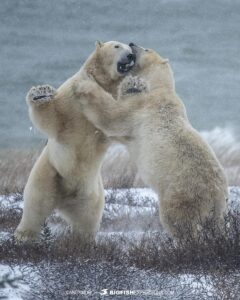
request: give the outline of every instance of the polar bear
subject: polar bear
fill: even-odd
[[[37,128],[48,136],[48,142],[33,168],[30,175],[24,191],[24,207],[21,221],[15,232],[15,237],[22,240],[33,239],[37,237],[46,218],[56,207],[71,225],[73,230],[83,236],[95,236],[101,221],[104,203],[104,193],[100,171],[104,155],[111,142],[106,136],[84,117],[78,106],[79,99],[76,91],[81,81],[91,81],[112,94],[116,96],[116,88],[123,77],[130,70],[134,63],[134,54],[129,46],[118,42],[113,41],[105,43],[97,42],[95,50],[78,72],[64,83],[56,90],[49,85],[34,87],[30,90],[26,99],[29,109],[30,119]]]
[[[196,130],[192,127],[188,120],[183,102],[176,94],[173,74],[168,60],[164,59],[153,50],[143,48],[130,44],[136,56],[136,61],[132,72],[135,77],[127,76],[120,85],[118,101],[113,101],[111,95],[103,90],[98,86],[90,82],[82,83],[78,91],[81,96],[82,111],[88,119],[108,137],[121,137],[138,169],[143,180],[159,194],[159,203],[160,219],[166,230],[175,237],[180,237],[187,232],[196,236],[206,220],[212,218],[220,225],[226,209],[227,183],[223,170],[213,151],[200,136]],[[94,95],[98,95],[97,99]]]

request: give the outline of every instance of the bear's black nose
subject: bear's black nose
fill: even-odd
[[[129,43],[130,48],[131,47],[135,46],[135,44],[131,42],[132,43]]]
[[[128,54],[127,57],[129,60],[134,60],[135,56],[134,54]]]

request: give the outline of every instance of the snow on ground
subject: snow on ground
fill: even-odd
[[[229,187],[229,191],[228,206],[229,210],[234,211],[240,212],[240,187]]]
[[[100,294],[103,289],[107,288],[109,294],[110,290],[121,291],[129,290],[141,299],[168,299],[177,300],[182,299],[183,294],[188,299],[211,299],[215,292],[215,288],[213,284],[210,276],[187,274],[178,275],[158,273],[152,270],[142,270],[135,267],[130,267],[126,270],[103,263],[96,265],[82,263],[83,276],[87,278],[83,280],[85,282],[91,272],[101,273],[104,269],[105,275],[110,274],[117,271],[119,275],[124,275],[125,279],[129,281],[128,288],[124,289],[114,288],[114,284],[105,283],[100,289],[93,286],[91,284],[85,283],[88,290],[95,294]],[[33,285],[33,281],[38,277],[34,272],[34,268],[30,270],[31,274],[31,279],[26,283],[17,283],[17,288],[6,285],[5,289],[0,290],[0,296],[8,296],[7,299],[14,300],[24,300],[25,298],[26,292],[30,292]],[[18,266],[11,268],[5,265],[0,265],[0,275],[9,274],[11,278],[22,276]],[[38,282],[42,282],[40,278]],[[81,288],[86,289],[82,285]],[[204,293],[205,297],[201,297]]]
[[[9,196],[1,195],[0,196],[0,208],[3,209],[7,210],[10,209],[23,209],[23,201],[19,201],[22,200],[22,195],[20,194],[14,194],[12,195],[7,195]]]
[[[105,190],[106,202],[113,202],[111,201],[113,198],[113,201],[123,205],[125,204],[133,206],[151,206],[151,204],[156,203],[157,203],[158,199],[157,194],[152,190],[148,188],[131,188],[129,189],[111,189]]]
[[[191,292],[193,296],[196,295],[196,291],[200,292],[204,292],[205,295],[210,298],[210,297],[214,297],[214,294],[215,288],[212,283],[211,277],[209,276],[198,276],[191,274],[181,274],[183,275],[179,275],[179,280],[182,286],[183,285],[190,286],[191,288]]]
[[[105,207],[104,214],[110,218],[115,218],[123,215],[127,215],[131,216],[136,215],[154,214],[157,210],[158,206],[158,197],[156,193],[148,188],[132,188],[130,189],[116,189],[114,190],[110,189],[105,191],[106,201]],[[228,191],[229,191],[228,207],[231,211],[235,210],[240,212],[240,187],[229,187]]]
[[[144,188],[130,189],[118,189],[114,190],[110,189],[105,191],[106,201],[103,218],[106,220],[110,220],[110,224],[119,219],[132,224],[131,220],[142,219],[149,219],[151,223],[152,217],[158,218],[158,199],[156,194],[150,189]],[[169,285],[171,286],[176,285],[187,286],[193,294],[200,291],[200,289],[205,289],[210,298],[214,293],[214,288],[210,277],[202,276],[196,276],[192,274],[183,274],[178,276],[175,278],[169,278]],[[136,227],[126,227],[117,231],[111,230],[111,225],[109,230],[103,230],[99,232],[97,239],[101,239],[102,236],[107,236],[116,240],[116,236],[119,240],[122,236],[129,238],[129,240],[137,242],[146,232]],[[20,214],[23,206],[22,196],[18,194],[16,195],[4,196],[0,196],[0,208],[2,211],[17,210]],[[12,300],[20,300],[22,293],[27,291],[30,289],[30,285],[20,282],[17,289],[14,288],[7,284],[5,288],[0,290],[0,297],[7,295]],[[240,212],[240,187],[229,187],[229,197],[228,204],[230,210]],[[22,275],[21,274],[18,266],[10,267],[0,263],[0,281],[3,275],[10,274],[10,278]],[[154,278],[159,275],[159,281],[160,281],[162,274],[158,274],[149,273],[145,270],[140,270],[136,269],[135,272],[141,277],[150,278]],[[65,223],[52,222],[50,221],[52,231],[56,234],[62,230],[63,232],[64,230]],[[5,240],[12,236],[7,230],[0,232],[0,241]],[[170,291],[165,290],[161,292],[163,299]],[[150,228],[149,234],[151,234],[155,231]]]
[[[22,299],[21,295],[25,292],[29,291],[30,289],[28,285],[24,283],[20,280],[18,282],[18,280],[12,284],[5,283],[4,288],[0,288],[0,299],[4,299],[4,297],[8,297],[8,299],[15,300],[22,300]],[[22,274],[18,266],[11,267],[6,265],[0,264],[0,283],[3,278],[3,277],[7,275],[10,280],[16,278],[21,278]]]
[[[154,206],[155,208],[158,203],[158,196],[154,191],[149,188],[131,188],[129,189],[111,189],[105,190],[106,204],[104,213],[108,212],[111,207],[114,211],[116,207],[120,214],[123,212],[118,210],[121,208],[128,213],[130,208],[128,207],[134,207],[138,213],[138,207],[140,212],[148,212],[148,210],[141,211],[144,208],[148,208],[153,211],[156,211],[151,207]],[[7,195],[9,196],[0,195],[0,208],[8,210],[9,209],[22,209],[23,205],[22,196],[19,194]],[[240,209],[240,187],[234,186],[228,188],[229,196],[228,203],[230,209]]]
[[[104,236],[112,237],[116,239],[120,239],[123,235],[130,240],[134,240],[136,241],[141,238],[145,234],[146,236],[146,228],[151,230],[151,234],[160,230],[160,227],[153,226],[153,218],[158,224],[158,197],[150,188],[132,188],[130,189],[109,189],[105,191],[106,204],[104,209],[103,220],[107,220],[108,222],[107,228],[102,229],[98,234],[97,238],[100,239]],[[20,214],[23,207],[22,197],[19,193],[15,195],[5,196],[0,196],[0,209],[4,211],[15,210]],[[229,187],[229,193],[228,206],[230,211],[235,211],[240,212],[240,187]],[[58,236],[65,233],[68,229],[65,222],[58,221],[53,220],[61,216],[56,212],[52,218],[50,218],[48,223],[50,227],[53,236]],[[8,239],[12,235],[7,231],[0,231],[0,241]],[[117,228],[113,226],[114,222],[118,224]],[[146,225],[148,221],[148,226],[143,226],[141,222]]]
[[[9,238],[10,238],[11,234],[9,232],[5,231],[1,231],[0,234],[0,241],[5,239],[5,240]]]
[[[104,210],[103,218],[110,220],[122,219],[126,217],[127,219],[135,217],[139,218],[143,217],[147,218],[157,214],[158,206],[158,198],[156,194],[151,189],[147,188],[133,188],[129,189],[109,189],[105,191],[106,204]],[[20,213],[23,207],[22,195],[18,194],[14,194],[16,195],[4,196],[5,195],[0,196],[0,207],[2,211],[16,210]],[[240,212],[240,187],[229,187],[229,195],[228,204],[229,210],[234,211]],[[8,232],[0,232],[0,239],[9,236]],[[57,231],[56,224],[52,225],[54,231]],[[56,212],[55,216],[59,216]]]

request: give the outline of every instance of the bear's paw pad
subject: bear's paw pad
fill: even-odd
[[[40,85],[42,86],[32,87],[28,94],[28,99],[38,104],[42,104],[50,101],[56,92],[56,89],[55,89],[49,85]]]
[[[140,77],[136,76],[135,77],[129,76],[129,77],[125,79],[122,85],[122,94],[126,95],[127,94],[134,94],[138,93],[147,92],[148,91],[148,87],[146,82]]]

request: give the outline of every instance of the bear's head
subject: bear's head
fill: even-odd
[[[129,45],[135,55],[135,63],[133,68],[131,72],[132,74],[137,75],[144,77],[150,84],[152,88],[162,87],[161,88],[167,87],[168,88],[175,89],[175,84],[172,70],[169,63],[169,60],[162,57],[155,51],[151,49],[146,49],[137,45],[130,43]]]
[[[134,65],[135,59],[135,55],[131,47],[125,44],[115,41],[104,42],[96,41],[96,50],[92,53],[83,66],[83,68],[88,76],[95,80],[101,87],[110,93],[115,97],[117,96],[117,88],[120,82],[124,77],[130,71]]]
[[[96,54],[99,62],[101,66],[105,73],[109,75],[109,77],[113,80],[117,79],[121,77],[130,71],[134,64],[135,60],[135,55],[131,47],[125,44],[115,41],[111,41],[103,43],[104,42],[96,41]]]

